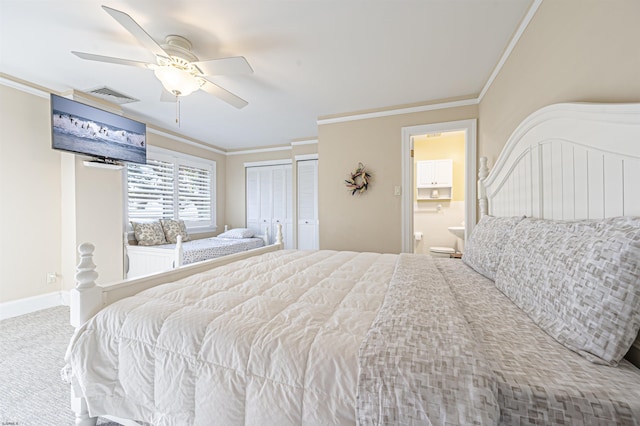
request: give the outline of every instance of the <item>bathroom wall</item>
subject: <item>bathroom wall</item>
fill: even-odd
[[[414,138],[414,170],[415,172],[415,162],[425,160],[453,159],[453,177],[452,200],[417,200],[415,186],[416,173],[414,172],[414,232],[422,232],[422,241],[414,240],[414,253],[429,253],[429,247],[433,246],[459,248],[456,244],[456,238],[448,230],[448,226],[459,226],[464,220],[465,194],[464,190],[465,166],[465,143],[464,132],[450,132],[435,136],[420,136]]]

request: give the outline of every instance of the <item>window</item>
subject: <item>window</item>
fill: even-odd
[[[147,164],[139,164],[129,163],[127,167],[127,197],[126,201],[128,220],[153,220],[161,218],[183,219],[189,229],[200,228],[215,229],[215,162],[185,155],[180,153],[149,147]]]

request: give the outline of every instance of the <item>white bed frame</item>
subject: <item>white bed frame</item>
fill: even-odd
[[[95,282],[98,277],[93,259],[94,245],[90,243],[84,243],[79,246],[80,261],[77,267],[76,280],[76,287],[70,291],[70,322],[76,329],[94,316],[97,312],[116,301],[164,283],[171,282],[230,263],[262,254],[279,250],[284,248],[282,230],[282,226],[278,224],[276,239],[274,244],[221,257],[178,267],[167,271],[138,278],[130,279],[106,285],[99,285]],[[76,426],[94,426],[98,420],[89,416],[86,403],[80,392],[71,385],[71,407],[76,415]],[[110,419],[124,425],[140,426],[138,423],[129,420],[106,416]]]
[[[627,215],[640,215],[640,104],[557,104],[540,109],[522,122],[511,136],[490,174],[488,174],[487,158],[480,158],[478,194],[481,215],[507,216],[522,215],[558,220],[595,219]]]
[[[597,219],[620,216],[640,216],[640,103],[628,104],[585,104],[557,104],[540,109],[522,122],[509,139],[493,170],[489,174],[486,157],[480,158],[478,189],[480,215],[507,216],[525,215],[529,217],[562,220]],[[640,336],[634,343],[627,357],[637,365],[640,361]]]
[[[640,215],[640,104],[558,104],[543,108],[525,119],[509,139],[490,174],[486,158],[481,158],[478,186],[480,213],[498,216],[524,215],[554,219],[592,219],[623,215]],[[94,283],[97,276],[91,257],[93,245],[83,244],[80,249],[82,259],[78,268],[77,285],[71,296],[71,324],[78,327],[106,305],[145,289],[240,259],[282,247],[282,236],[279,230],[276,245],[182,267],[161,274],[99,287]],[[76,425],[95,425],[96,419],[90,418],[83,398],[72,396],[72,407],[76,413]]]
[[[125,274],[127,278],[134,278],[169,270],[184,265],[184,249],[181,235],[177,237],[177,242],[174,248],[165,248],[154,246],[146,246],[134,245],[129,243],[129,232],[124,232],[125,264]],[[264,240],[265,246],[269,244],[269,231],[267,227],[265,234],[255,236]],[[228,229],[225,224],[225,233]]]

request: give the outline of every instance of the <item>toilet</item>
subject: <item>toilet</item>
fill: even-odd
[[[429,247],[429,252],[432,257],[443,258],[448,258],[453,254],[455,253],[455,249],[448,247]]]

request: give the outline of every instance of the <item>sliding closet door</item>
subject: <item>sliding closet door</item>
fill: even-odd
[[[264,230],[261,219],[261,204],[259,186],[259,170],[254,167],[245,168],[246,174],[246,227],[261,235]]]
[[[318,213],[318,160],[297,161],[298,219],[298,249],[305,250],[319,249],[319,239],[318,232],[319,228]]]
[[[275,237],[278,225],[282,225],[282,229],[285,248],[293,248],[293,229],[292,206],[292,165],[275,166],[272,171],[273,216],[272,217],[272,235]]]
[[[278,224],[282,224],[285,248],[293,248],[292,190],[292,166],[288,165],[246,167],[246,226],[260,234],[264,234],[266,228],[270,234],[270,243],[275,242]]]

